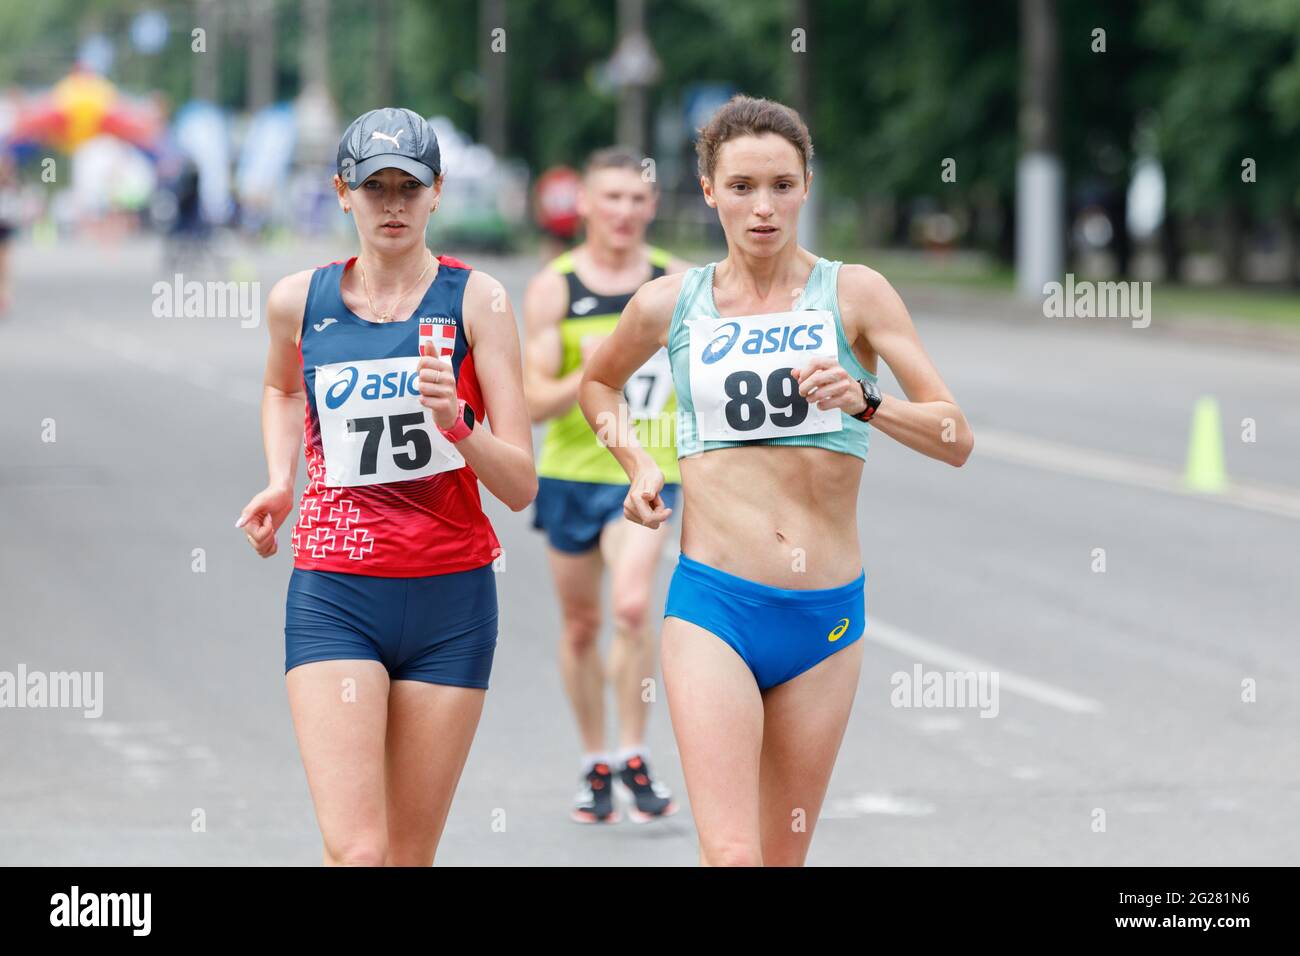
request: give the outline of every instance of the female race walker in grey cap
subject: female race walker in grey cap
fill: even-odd
[[[309,473],[291,535],[294,564],[286,601],[285,668],[292,716],[323,840],[325,864],[430,865],[481,714],[497,637],[496,569],[502,550],[480,503],[478,482],[516,512],[530,505],[537,487],[515,321],[505,291],[495,279],[425,247],[425,226],[439,202],[444,179],[436,136],[424,119],[408,110],[387,108],[368,112],[351,123],[339,146],[335,182],[340,208],[355,219],[360,255],[288,276],[272,287],[266,309],[270,339],[262,413],[269,482],[245,507],[237,523],[262,558],[277,553],[276,533],[291,511],[300,442]]]

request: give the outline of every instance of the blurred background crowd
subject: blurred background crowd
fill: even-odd
[[[590,149],[618,141],[651,157],[662,196],[655,240],[688,248],[718,244],[717,222],[700,200],[692,151],[693,131],[734,91],[780,98],[804,113],[816,142],[816,196],[800,237],[830,254],[889,249],[976,281],[1011,283],[1018,221],[1046,204],[1016,185],[1028,153],[1049,157],[1055,172],[1061,252],[1049,272],[1288,289],[1300,286],[1300,4],[1297,0],[1096,0],[1049,3],[1009,0],[748,0],[740,5],[703,0],[382,0],[350,5],[326,0],[43,0],[0,7],[0,227],[48,244],[74,232],[113,238],[144,229],[183,239],[224,233],[268,241],[347,230],[329,188],[337,139],[350,117],[378,105],[405,105],[433,119],[450,180],[432,238],[458,247],[508,250],[546,235],[563,242],[575,233],[573,169]]]

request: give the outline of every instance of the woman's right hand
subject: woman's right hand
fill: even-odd
[[[259,556],[266,558],[275,554],[278,549],[275,535],[293,507],[293,489],[288,487],[268,487],[252,498],[242,511],[236,524],[236,528],[242,528],[250,544]]]
[[[457,384],[452,364],[439,356],[432,346],[421,346],[421,353],[417,362],[418,389],[420,394],[419,403],[431,410],[434,425],[441,430],[451,429],[459,418],[460,414]]]
[[[672,509],[666,508],[660,494],[665,483],[662,470],[656,466],[651,465],[637,471],[632,481],[624,503],[624,514],[627,519],[652,529],[656,529],[672,514]]]

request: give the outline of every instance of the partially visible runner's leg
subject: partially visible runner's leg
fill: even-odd
[[[677,617],[664,618],[662,657],[665,688],[700,845],[701,864],[712,866],[755,866],[763,864],[759,810],[759,764],[764,724],[763,702],[752,672],[732,647],[711,632]]]
[[[858,684],[865,640],[859,639],[792,679],[769,689],[764,695],[765,724],[760,773],[760,793],[763,862],[769,866],[803,866],[847,723]]]
[[[600,586],[603,564],[598,549],[575,555],[548,546],[547,554],[560,602],[563,624],[560,648],[560,669],[577,722],[584,751],[603,751],[606,743],[602,664],[598,644],[601,622]]]
[[[612,799],[612,773],[606,753],[606,717],[604,703],[604,673],[598,645],[601,623],[601,587],[603,561],[598,547],[577,554],[547,546],[548,559],[560,601],[563,623],[559,655],[562,675],[586,756],[581,771],[582,781],[570,815],[574,821],[584,823],[613,823],[620,819]]]
[[[601,536],[601,551],[611,571],[611,598],[613,622],[613,638],[605,672],[613,688],[619,723],[619,746],[625,747],[642,743],[647,721],[647,706],[642,700],[642,681],[654,675],[654,638],[648,614],[656,567],[668,525],[653,530],[627,522],[620,517],[605,526]]]
[[[658,570],[665,543],[674,532],[670,524],[653,530],[627,521],[620,515],[605,526],[601,536],[601,549],[611,570],[612,617],[614,634],[606,672],[614,693],[619,725],[619,746],[613,769],[631,807],[630,814],[636,823],[674,814],[678,808],[669,790],[652,776],[645,736],[651,704],[645,699],[646,681],[656,678],[655,627],[662,618],[649,612]]]
[[[286,675],[289,702],[299,746],[323,840],[325,865],[385,865],[388,850],[384,774],[389,678],[383,665],[373,660],[328,660],[294,666]]]

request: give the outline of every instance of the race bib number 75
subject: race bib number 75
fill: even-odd
[[[326,468],[325,485],[331,487],[369,485],[410,480],[462,467],[465,460],[433,423],[432,412],[419,403],[416,356],[338,363],[315,367],[315,395]]]
[[[699,437],[704,440],[744,440],[830,432],[842,429],[842,415],[839,409],[821,410],[798,393],[798,384],[790,374],[793,369],[804,367],[815,355],[838,359],[838,348],[833,315],[824,309],[728,318],[699,318],[690,322],[690,383]]]

